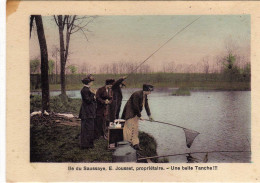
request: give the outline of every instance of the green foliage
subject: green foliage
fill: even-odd
[[[249,62],[243,69],[242,71],[243,79],[246,81],[250,81],[251,77],[251,65]]]
[[[180,88],[178,89],[173,91],[172,94],[174,96],[190,96],[191,95],[189,89],[185,88]]]
[[[246,78],[247,74],[244,74],[244,69],[239,68],[235,63],[236,59],[236,56],[231,53],[224,59],[223,66],[224,64],[223,78],[228,81],[230,82],[239,81],[251,81]]]
[[[251,74],[251,64],[249,63],[247,64],[246,65],[244,69],[244,73],[247,74]]]
[[[69,65],[68,68],[70,70],[71,74],[76,74],[77,70],[76,66],[72,65]]]
[[[48,71],[50,71],[47,73],[52,74],[53,74],[54,70],[54,68],[55,62],[53,60],[49,60],[48,63],[48,67],[49,67]]]
[[[233,53],[229,53],[229,55],[225,58],[223,63],[225,67],[226,70],[232,70],[234,66],[234,64],[236,59],[234,55],[231,54]]]
[[[34,59],[36,60],[30,60],[30,73],[33,73],[31,74],[37,73],[37,72],[40,68],[40,60]]]

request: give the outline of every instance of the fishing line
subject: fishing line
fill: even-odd
[[[174,154],[166,155],[156,156],[141,158],[137,159],[138,161],[141,160],[151,159],[164,157],[175,156],[183,155],[194,154],[210,153],[239,153],[248,152],[252,152],[250,151],[210,151],[206,152],[194,152],[184,153]]]
[[[153,121],[146,119],[143,120],[147,121],[154,122],[168,125],[176,127],[183,129],[186,139],[186,145],[189,149],[190,148],[192,144],[195,139],[200,133],[194,130],[192,130],[176,125],[165,122],[158,121],[154,120]]]
[[[157,52],[169,42],[181,32],[184,30],[200,18],[201,18],[201,16],[199,17],[180,30],[176,33],[168,40],[161,46],[156,50],[142,62],[133,70],[132,69],[131,73],[126,76],[127,79],[131,74],[132,74],[143,64]]]
[[[164,122],[159,121],[155,120],[152,121],[148,119],[142,119],[146,121],[153,122],[160,123],[173,126],[184,129],[188,129],[177,125],[175,125],[170,123]],[[197,133],[198,133],[198,132],[197,131]]]

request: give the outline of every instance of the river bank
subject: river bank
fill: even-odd
[[[104,138],[100,138],[94,141],[94,149],[80,149],[79,145],[80,129],[80,120],[75,117],[75,118],[69,120],[65,118],[61,118],[57,119],[54,114],[51,113],[49,116],[39,116],[41,115],[32,116],[30,120],[30,161],[33,162],[112,162],[112,156],[113,150],[107,150],[107,142]],[[50,105],[51,111],[55,112],[64,113],[72,113],[77,117],[81,102],[81,99],[68,99],[68,101],[62,102],[60,97],[51,97],[50,101]],[[145,157],[157,155],[157,144],[155,140],[152,136],[148,134],[143,132],[139,132],[140,145],[143,151],[138,151],[139,156]],[[35,96],[31,98],[31,111],[37,111],[41,109],[41,96]],[[154,162],[158,162],[157,158]]]
[[[251,90],[250,75],[237,74],[236,76],[230,77],[222,73],[210,73],[206,74],[200,73],[136,73],[131,75],[125,80],[126,88],[142,88],[143,83],[149,83],[153,84],[157,88],[185,88],[189,90],[210,90],[233,91],[247,91]],[[85,74],[76,74],[72,75],[66,75],[66,90],[80,90],[82,87],[81,79],[87,76]],[[128,74],[94,74],[95,80],[93,88],[98,88],[104,85],[106,79],[111,78],[117,79]],[[53,91],[60,90],[60,75],[50,75],[49,78],[50,90]],[[30,86],[31,91],[40,91],[40,75],[31,75],[30,82]]]
[[[251,86],[250,82],[208,82],[205,81],[201,82],[185,82],[173,84],[161,83],[154,83],[152,84],[158,89],[173,88],[184,88],[191,91],[249,91],[251,90]],[[69,84],[65,86],[67,91],[77,90],[81,90],[83,86],[82,84]],[[60,91],[60,84],[50,84],[50,91]],[[142,84],[132,85],[128,85],[126,82],[127,86],[126,89],[138,88],[142,88]],[[101,85],[93,84],[93,88],[98,88],[103,86]],[[41,91],[40,87],[37,89],[31,89],[31,92]]]

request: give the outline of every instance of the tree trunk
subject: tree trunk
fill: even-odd
[[[44,31],[42,20],[42,18],[40,15],[36,15],[35,18],[37,29],[38,38],[40,47],[41,57],[41,75],[42,93],[42,111],[47,110],[45,111],[49,111],[49,88],[48,69],[48,57],[47,46]]]
[[[57,52],[56,55],[56,69],[55,67],[56,71],[55,80],[55,84],[59,83],[58,82],[57,75],[58,77],[58,73],[57,69],[58,71],[57,66]]]
[[[62,15],[59,15],[58,18],[59,28],[60,44],[60,73],[61,90],[61,95],[65,97],[66,96],[65,81],[65,59],[64,54],[65,56],[64,51],[65,51],[64,44],[64,39],[63,32],[64,28],[63,24]]]

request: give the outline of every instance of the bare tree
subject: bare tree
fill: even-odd
[[[209,66],[208,57],[204,57],[203,60],[203,70],[205,74],[208,74],[209,72]]]
[[[117,63],[112,63],[112,73],[114,74],[118,74],[118,67]]]
[[[61,68],[60,72],[61,84],[61,92],[62,96],[66,96],[66,91],[65,87],[66,87],[65,75],[66,63],[68,58],[69,52],[70,39],[72,34],[79,32],[81,32],[88,41],[87,34],[85,33],[89,32],[88,25],[94,20],[95,16],[79,16],[73,15],[75,16],[65,15],[57,15],[59,16],[54,16],[54,19],[59,29],[60,47],[60,64]],[[65,34],[65,38],[66,40],[64,42],[64,29],[66,30]]]
[[[208,57],[204,57],[203,60],[203,71],[206,75],[205,74],[206,78],[205,77],[206,81],[208,79],[209,67]]]
[[[80,70],[81,74],[86,73],[86,65],[85,61],[82,65]]]
[[[239,47],[238,46],[237,42],[230,36],[231,37],[228,37],[224,40],[225,48],[227,52],[227,54],[231,54],[234,55],[237,51]]]
[[[37,33],[40,47],[41,59],[41,76],[42,94],[42,111],[47,110],[45,111],[49,111],[49,88],[48,69],[48,57],[47,46],[45,37],[43,24],[42,19],[43,18],[39,15],[32,15],[30,18],[30,35],[31,33],[32,28],[33,24],[34,19],[35,20],[37,29]]]
[[[58,58],[60,50],[59,49],[57,45],[54,45],[51,52],[52,53],[52,57],[56,58],[55,59],[55,69],[56,73],[55,71],[56,76],[55,80],[56,84],[58,80],[57,78],[58,74]]]

